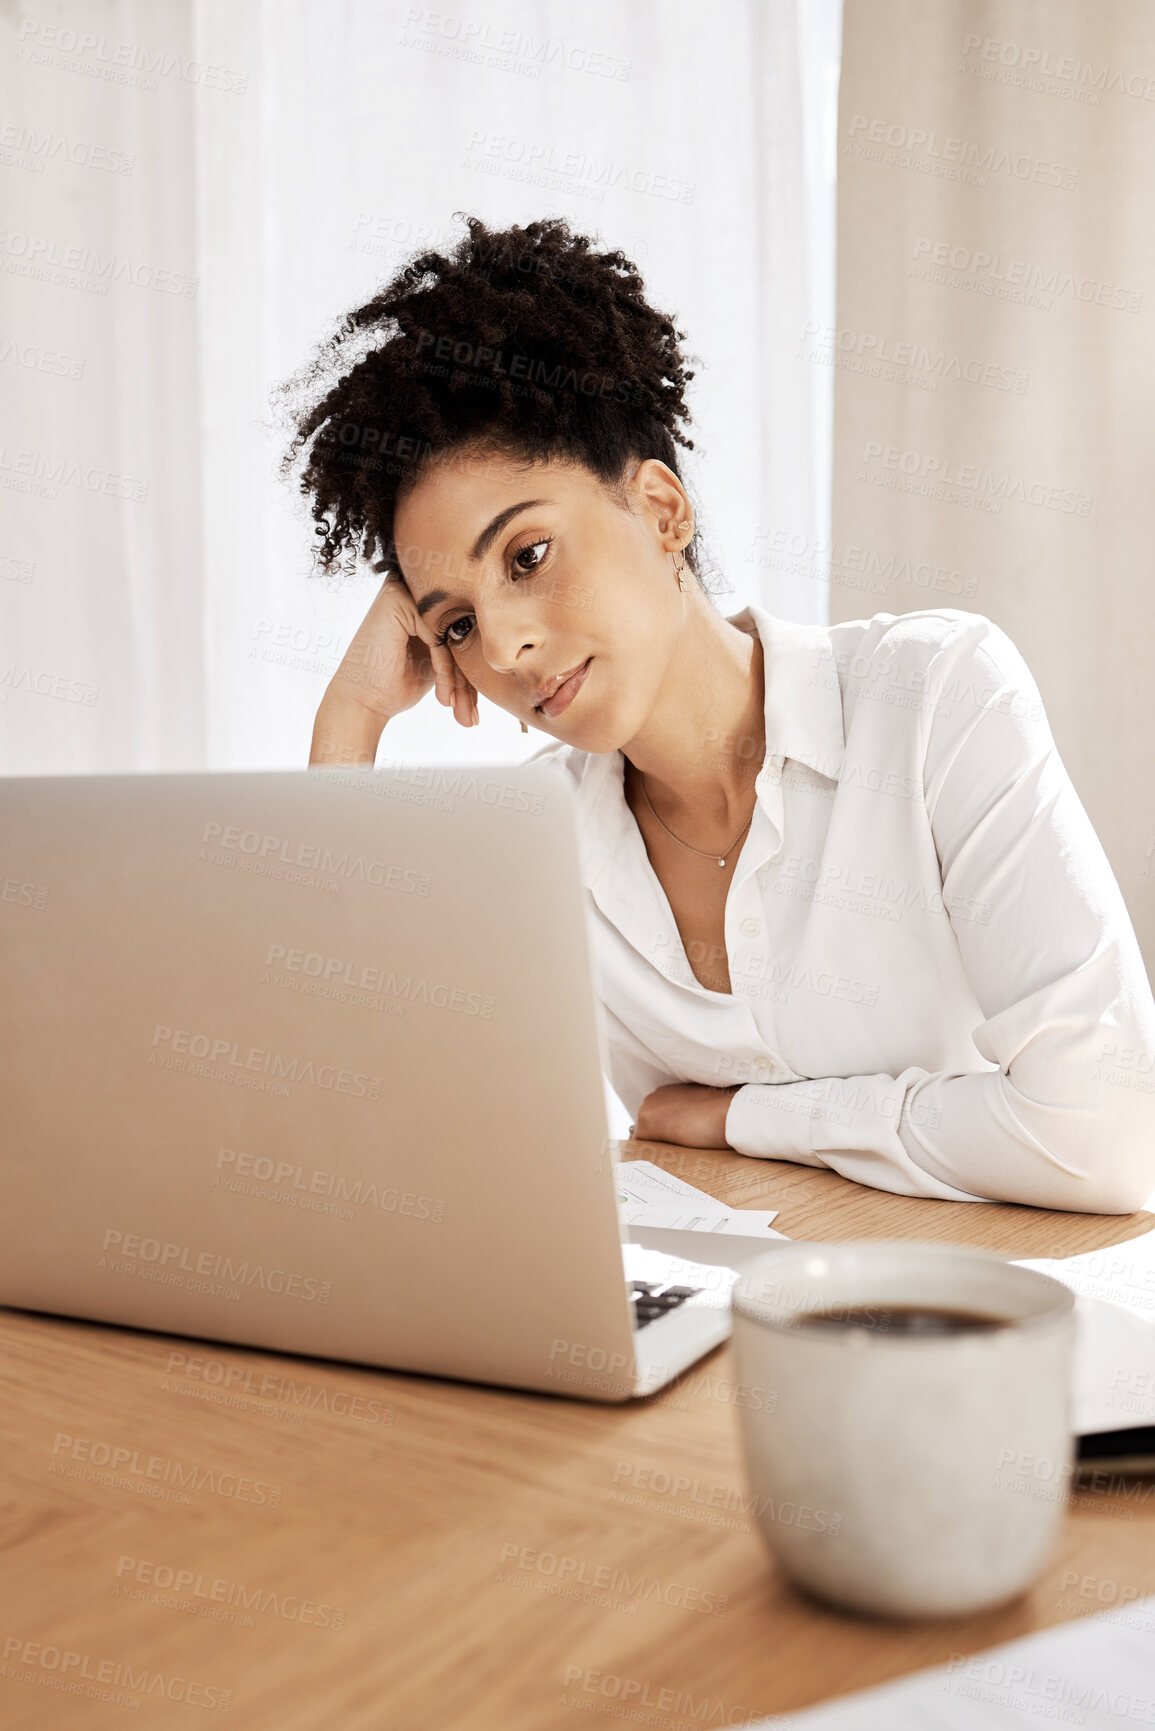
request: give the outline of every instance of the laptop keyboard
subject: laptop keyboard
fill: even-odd
[[[633,1279],[628,1284],[635,1315],[635,1326],[639,1329],[674,1310],[701,1289],[683,1285],[669,1285]]]

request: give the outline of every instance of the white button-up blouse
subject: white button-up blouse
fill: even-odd
[[[674,1081],[737,1087],[726,1114],[725,1138],[737,1152],[831,1168],[856,1181],[902,1194],[966,1200],[999,1199],[1061,1209],[1123,1213],[1141,1206],[1155,1186],[1155,1005],[1126,906],[1098,838],[1059,758],[1033,677],[1009,636],[983,615],[946,608],[819,626],[794,625],[753,605],[734,622],[758,633],[764,651],[766,754],[755,777],[757,804],[728,889],[724,927],[732,992],[710,990],[694,977],[665,894],[623,793],[623,753],[591,754],[555,741],[533,756],[566,771],[575,786],[596,987],[601,1003],[610,1081],[632,1117],[650,1090]],[[703,755],[731,761],[736,743],[704,738]]]

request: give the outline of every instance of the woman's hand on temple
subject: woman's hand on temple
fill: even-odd
[[[317,712],[309,764],[348,762],[372,765],[381,732],[389,719],[414,706],[433,687],[440,702],[451,709],[462,727],[478,724],[478,694],[457,666],[448,647],[438,645],[422,619],[404,582],[390,575],[376,595],[325,692]]]
[[[633,1139],[665,1142],[678,1145],[706,1148],[726,1148],[725,1123],[728,1107],[737,1088],[678,1083],[665,1085],[651,1092],[642,1102],[631,1132]]]

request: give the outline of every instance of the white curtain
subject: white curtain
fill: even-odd
[[[269,425],[270,388],[299,367],[319,338],[417,248],[454,240],[459,209],[499,225],[554,213],[636,258],[654,302],[674,314],[698,372],[691,388],[698,446],[687,467],[728,613],[755,598],[787,618],[825,619],[829,591],[819,575],[785,555],[783,533],[829,537],[831,371],[813,364],[805,333],[833,324],[834,171],[841,0],[634,0],[460,0],[453,11],[397,0],[62,0],[6,7],[0,20],[0,246],[3,528],[0,539],[0,767],[6,774],[303,764],[315,706],[376,580],[330,584],[310,574],[312,535],[302,504],[274,479],[281,443]],[[486,703],[479,729],[463,731],[430,699],[388,729],[380,758],[517,760],[542,742]]]
[[[1155,7],[1148,1],[936,0],[847,0],[841,92],[838,325],[821,350],[837,369],[832,614],[835,620],[948,605],[991,616],[1016,642],[1036,678],[1059,751],[1118,877],[1148,965],[1155,975],[1155,626],[1152,380],[1155,375],[1155,225],[1151,220],[1155,169]],[[1151,1088],[1151,1070],[1134,1069],[1135,1085]]]

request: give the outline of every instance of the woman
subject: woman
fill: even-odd
[[[573,779],[612,1081],[644,1138],[795,1160],[899,1193],[1114,1213],[1140,1208],[1155,1184],[1150,1082],[1155,1010],[1128,914],[1100,844],[1058,758],[1031,674],[1010,639],[986,617],[949,608],[802,628],[754,607],[724,620],[704,584],[692,502],[678,471],[687,373],[673,323],[647,303],[634,265],[550,219],[496,233],[471,219],[451,254],[422,254],[344,324],[293,388],[295,438],[288,460],[310,501],[325,570],[367,561],[386,579],[318,708],[310,762],[373,763],[383,727],[433,687],[463,727],[478,721],[478,693],[552,738],[541,754]]]

